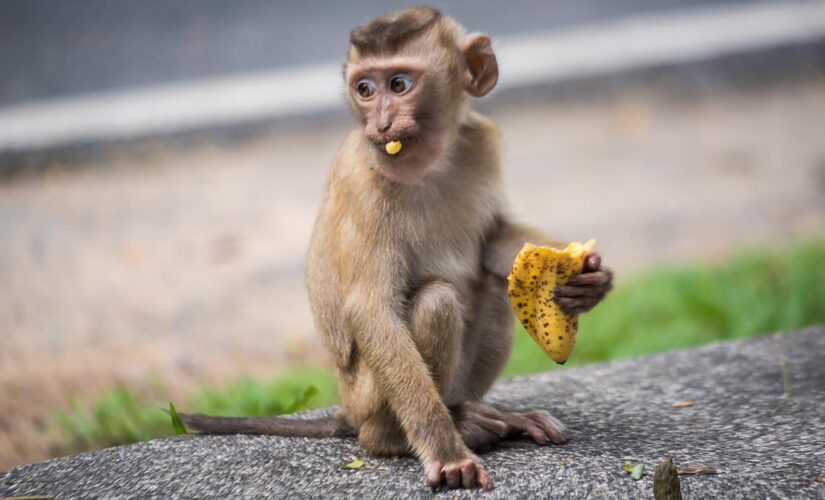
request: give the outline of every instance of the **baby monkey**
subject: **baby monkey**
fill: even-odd
[[[313,317],[335,365],[341,400],[338,415],[309,421],[284,418],[226,418],[182,414],[185,425],[209,433],[247,433],[318,437],[357,435],[362,448],[378,457],[413,454],[421,460],[429,487],[491,488],[494,484],[474,450],[484,449],[509,436],[527,435],[540,445],[566,443],[566,427],[546,411],[510,412],[480,402],[506,364],[513,341],[513,318],[505,287],[514,258],[525,242],[560,247],[541,232],[513,222],[506,213],[499,161],[498,131],[490,120],[470,110],[467,95],[481,97],[493,90],[498,78],[497,60],[487,35],[467,34],[457,22],[430,8],[417,7],[380,17],[352,30],[344,74],[348,100],[357,124],[337,153],[310,243],[307,277]],[[580,314],[593,308],[611,288],[611,273],[601,267],[598,254],[587,257],[584,271],[556,290],[556,300],[567,312]]]

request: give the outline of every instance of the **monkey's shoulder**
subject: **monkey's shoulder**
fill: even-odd
[[[500,141],[500,131],[491,118],[475,111],[469,111],[466,117],[460,124],[460,139],[465,143],[473,144],[482,149],[486,149],[497,148]]]
[[[346,174],[362,159],[367,156],[364,150],[362,134],[357,129],[353,129],[345,138],[335,155],[330,172],[330,181],[336,181]]]
[[[472,170],[476,176],[488,174],[496,177],[500,175],[500,131],[493,121],[489,118],[472,110],[460,125],[457,146],[457,154],[463,160],[459,163]]]

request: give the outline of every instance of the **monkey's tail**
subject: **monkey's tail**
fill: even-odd
[[[186,428],[209,434],[263,434],[287,437],[308,437],[315,438],[355,436],[357,431],[340,415],[334,415],[312,419],[299,419],[280,417],[220,417],[197,414],[177,413]]]

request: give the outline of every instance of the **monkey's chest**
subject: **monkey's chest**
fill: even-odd
[[[465,245],[443,246],[439,248],[430,248],[423,246],[412,248],[409,254],[410,262],[409,268],[414,279],[420,281],[437,278],[457,284],[468,280],[473,281],[477,276],[481,268],[481,249],[480,242],[474,245],[470,244]]]
[[[433,280],[445,281],[454,285],[462,292],[469,292],[479,278],[482,267],[482,232],[474,230],[468,232],[468,226],[445,232],[435,231],[426,234],[426,239],[408,242],[406,255],[412,288],[422,283]]]
[[[427,281],[440,280],[455,285],[462,294],[470,294],[480,279],[482,272],[483,237],[493,223],[497,205],[490,200],[497,200],[495,186],[484,185],[464,192],[458,189],[443,193],[439,196],[401,207],[405,209],[404,226],[405,240],[404,244],[411,289]]]

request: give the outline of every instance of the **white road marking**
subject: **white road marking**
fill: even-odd
[[[0,151],[21,150],[91,141],[135,137],[344,108],[340,62],[105,93],[40,101],[0,108]],[[664,64],[686,62],[763,48],[815,40],[825,37],[825,0],[809,0],[705,7],[634,16],[607,22],[548,32],[498,38],[495,44],[501,69],[499,88],[513,88]]]

